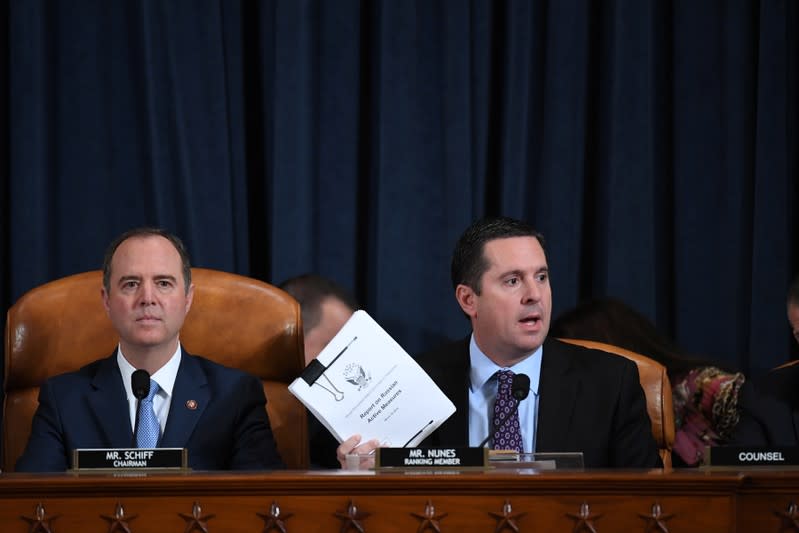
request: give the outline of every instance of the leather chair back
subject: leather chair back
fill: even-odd
[[[247,277],[219,271],[195,268],[192,273],[195,290],[193,303],[180,334],[181,343],[189,353],[201,355],[224,365],[241,369],[261,378],[267,398],[267,410],[280,454],[289,468],[306,469],[309,463],[306,415],[305,407],[287,390],[290,383],[304,368],[302,328],[299,304],[287,293],[269,284]],[[110,355],[116,348],[118,339],[101,301],[102,271],[92,271],[62,278],[33,289],[21,297],[8,311],[5,335],[5,397],[2,438],[2,471],[12,471],[27,442],[38,401],[38,388],[48,377],[75,370],[93,361]]]
[[[675,436],[674,414],[671,388],[666,369],[663,365],[654,360],[642,355],[620,347],[596,341],[571,339],[558,339],[562,341],[586,347],[625,357],[635,362],[638,368],[640,382],[646,396],[647,410],[652,426],[652,431],[658,447],[665,468],[670,468],[672,464],[671,457]]]

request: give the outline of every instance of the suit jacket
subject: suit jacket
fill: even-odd
[[[646,402],[635,363],[619,356],[547,339],[544,344],[539,389],[539,403],[537,421],[536,452],[583,452],[585,467],[631,467],[646,468],[662,466],[646,409]],[[418,362],[456,406],[456,412],[425,440],[422,446],[468,447],[468,395],[470,376],[469,337],[418,357]]]
[[[188,449],[188,465],[198,470],[231,469],[263,469],[283,466],[277,450],[265,408],[266,400],[260,380],[250,374],[220,365],[204,358],[193,356],[183,351],[175,383],[167,420],[159,447],[184,447]],[[130,448],[133,438],[127,399],[115,353],[107,358],[96,361],[76,371],[51,378],[42,385],[39,396],[39,405],[33,419],[31,435],[24,451],[16,465],[17,471],[63,471],[71,466],[71,450],[78,448]],[[187,404],[190,400],[197,402],[192,410]]]
[[[309,411],[307,411],[309,445],[310,457],[310,469],[337,469],[341,467],[336,455],[337,449],[340,443],[318,419]]]
[[[772,371],[756,383],[746,382],[741,389],[739,400],[740,418],[729,444],[744,446],[799,446],[799,365],[795,364]]]

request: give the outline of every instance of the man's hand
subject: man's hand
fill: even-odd
[[[356,434],[341,443],[337,448],[337,458],[342,468],[347,468],[346,457],[348,455],[356,454],[360,456],[360,460],[359,469],[368,469],[374,467],[374,450],[380,446],[380,442],[376,439],[374,439],[361,443],[361,435]]]

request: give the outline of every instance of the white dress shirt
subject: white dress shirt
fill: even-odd
[[[153,399],[153,407],[159,422],[162,436],[163,435],[171,403],[172,394],[182,355],[181,347],[179,343],[177,348],[170,360],[151,376],[151,380],[157,381],[159,390]],[[117,361],[121,374],[129,406],[129,413],[132,431],[135,431],[135,423],[137,408],[137,399],[134,395],[132,390],[131,377],[136,368],[131,365],[124,356],[120,345],[117,351]]]

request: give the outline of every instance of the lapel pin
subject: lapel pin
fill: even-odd
[[[191,410],[196,410],[197,408],[197,402],[194,400],[187,400],[186,403],[186,407]]]

